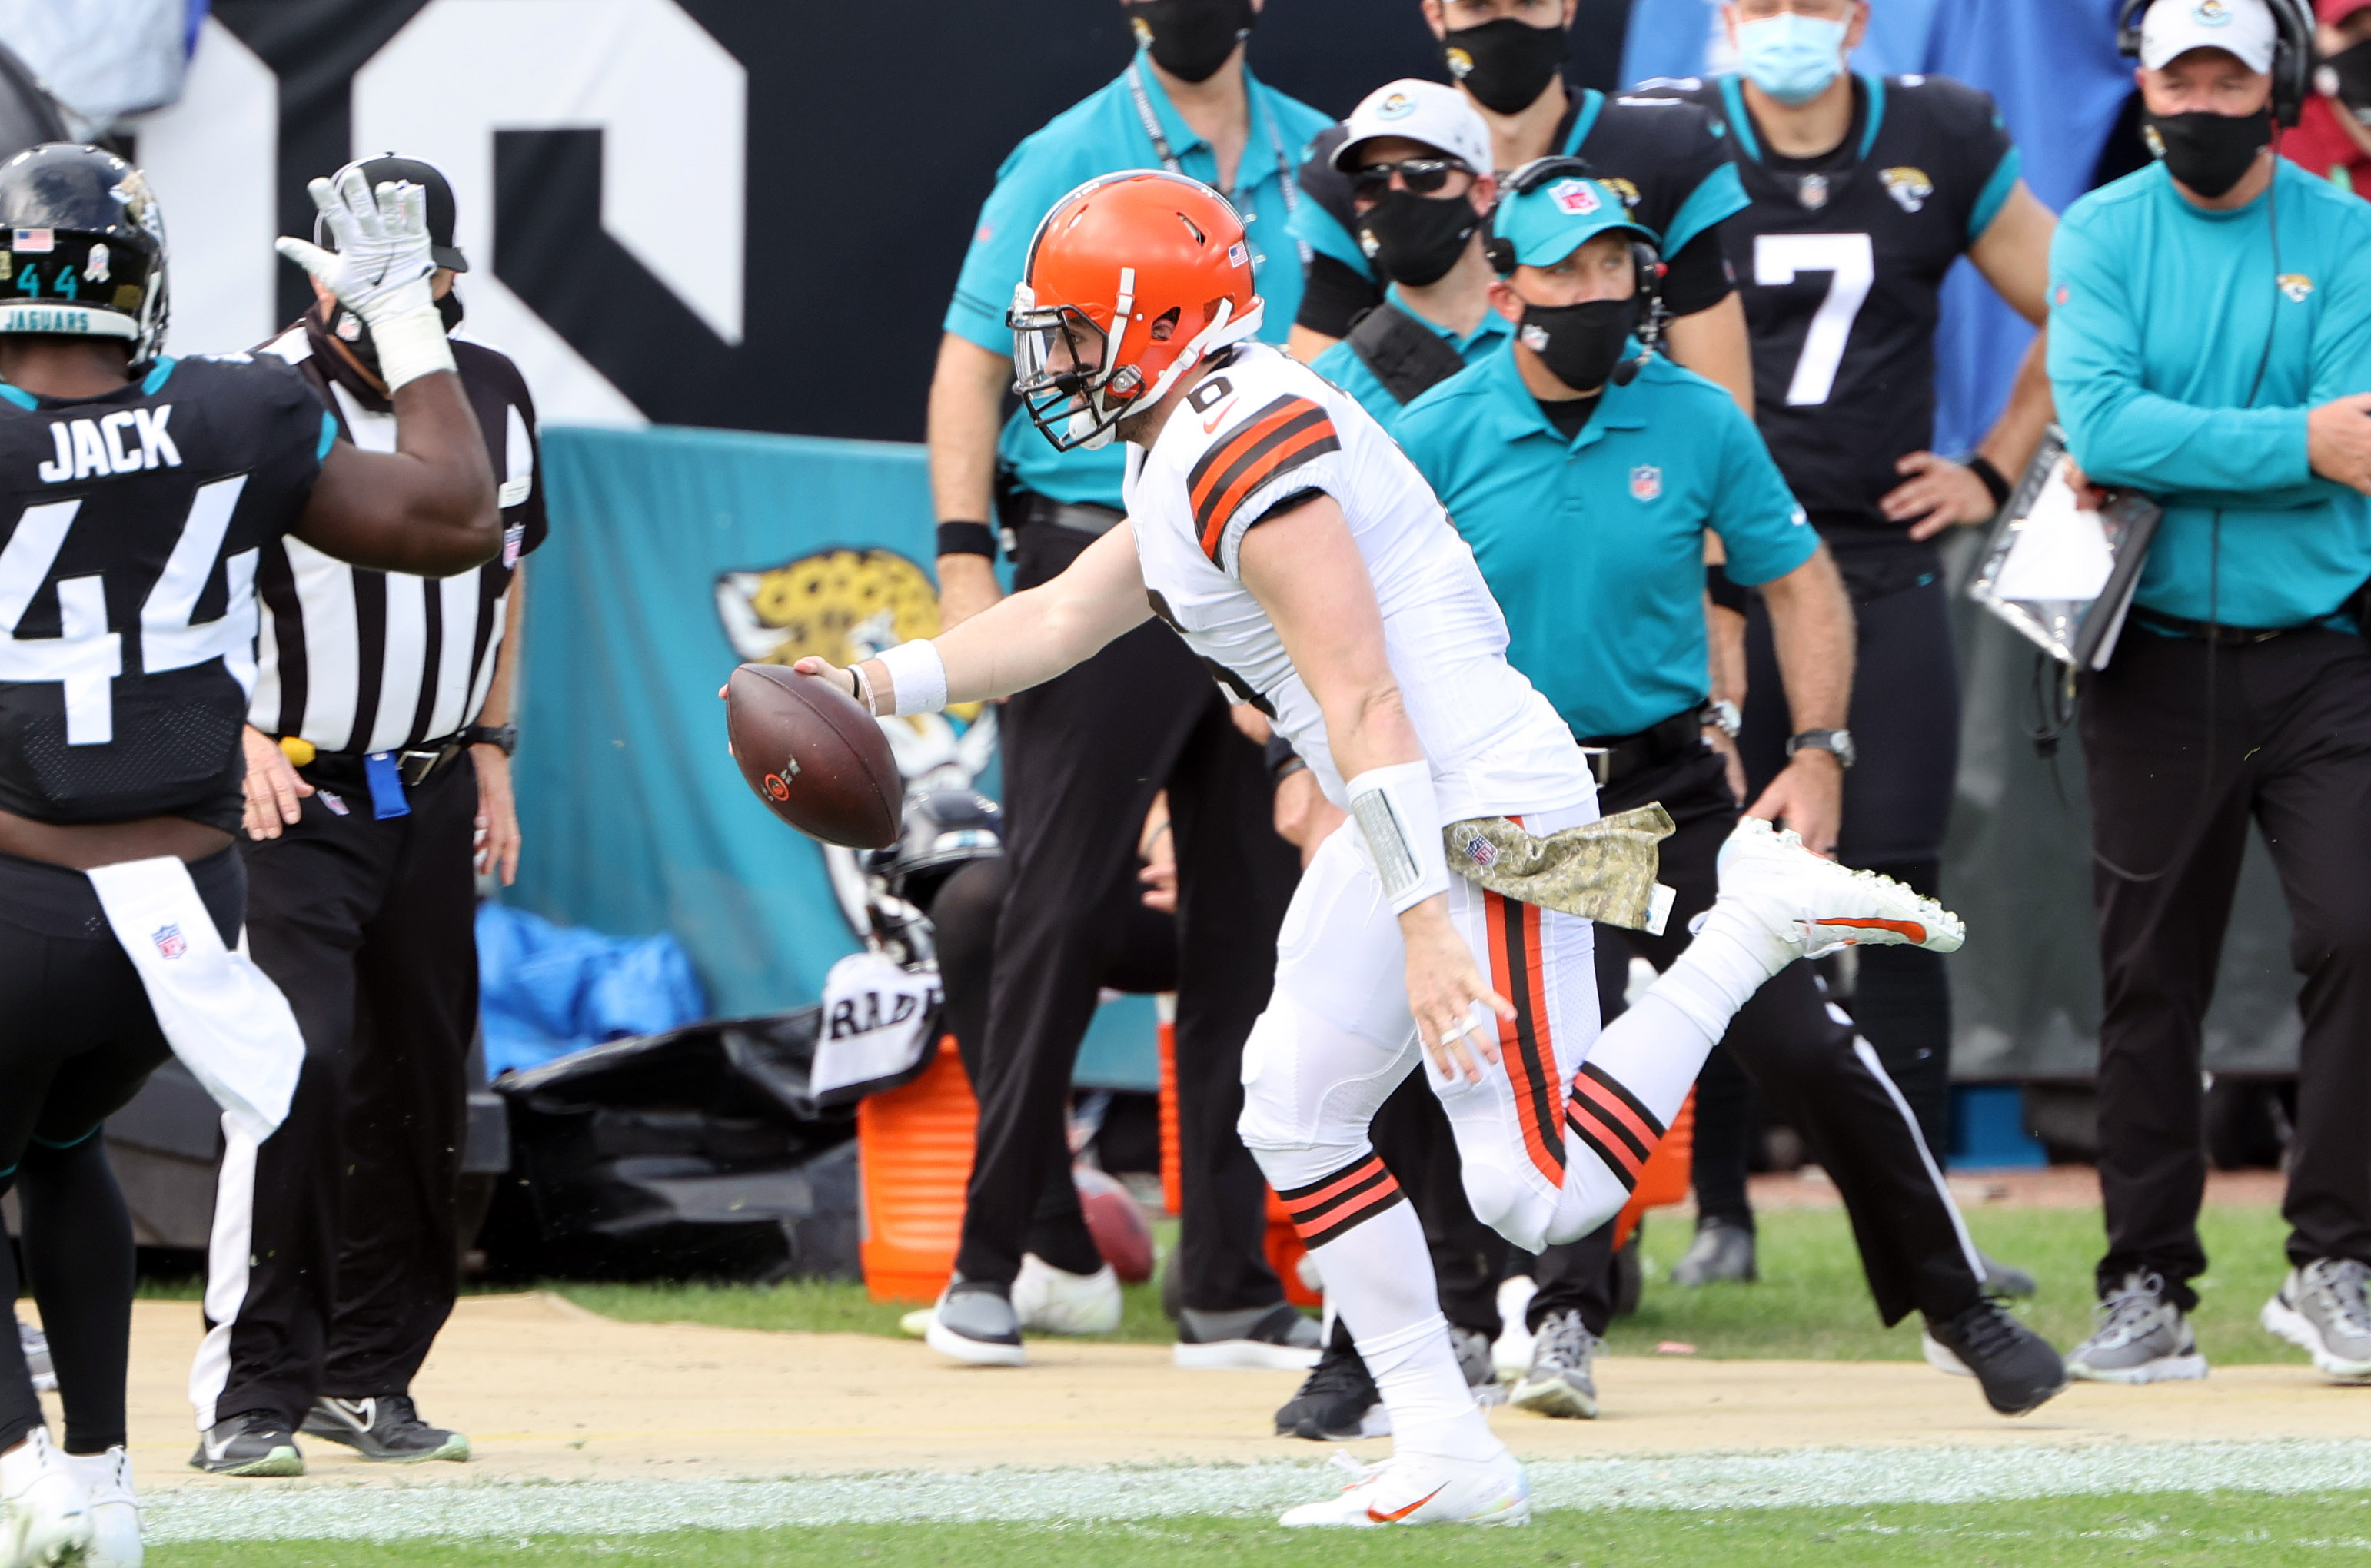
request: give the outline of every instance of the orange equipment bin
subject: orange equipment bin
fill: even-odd
[[[869,1295],[877,1301],[934,1302],[951,1276],[957,1251],[971,1165],[977,1107],[952,1033],[942,1037],[936,1060],[909,1084],[860,1101],[857,1117],[861,1180],[862,1261]]]

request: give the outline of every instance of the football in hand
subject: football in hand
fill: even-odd
[[[727,721],[732,752],[748,786],[777,816],[799,831],[822,841],[854,848],[884,848],[896,842],[901,826],[903,782],[886,736],[847,691],[825,677],[804,675],[782,664],[744,663],[734,670],[726,686]]]

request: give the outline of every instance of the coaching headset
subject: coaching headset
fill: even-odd
[[[2307,91],[2314,62],[2314,23],[2303,0],[2263,0],[2275,26],[2276,42],[2271,68],[2273,112],[2277,122],[2284,127],[2296,126]],[[2143,18],[2152,0],[2122,0],[2118,17],[2117,48],[2122,56],[2137,58],[2142,51]],[[2201,4],[2228,3],[2225,0],[2201,0]]]
[[[1614,384],[1627,386],[1652,355],[1660,340],[1667,315],[1660,289],[1666,268],[1657,246],[1634,238],[1629,247],[1634,267],[1635,296],[1639,307],[1635,333],[1641,345],[1641,354],[1616,365],[1611,375]],[[1531,160],[1508,175],[1502,184],[1502,197],[1527,194],[1554,179],[1576,177],[1604,183],[1588,160],[1569,156],[1549,156]],[[1494,228],[1486,240],[1485,257],[1500,278],[1511,276],[1518,265],[1514,243],[1498,235]]]

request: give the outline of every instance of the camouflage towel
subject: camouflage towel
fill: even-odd
[[[1506,897],[1626,928],[1658,930],[1671,901],[1667,890],[1658,898],[1659,842],[1675,830],[1675,824],[1660,803],[1653,803],[1537,838],[1504,816],[1468,819],[1443,828],[1449,865],[1469,880]]]

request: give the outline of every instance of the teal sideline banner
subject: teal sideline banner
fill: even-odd
[[[552,919],[624,936],[671,930],[691,953],[720,1017],[769,1013],[815,1002],[831,964],[857,948],[824,848],[784,827],[749,793],[728,753],[719,686],[738,662],[818,654],[835,661],[939,629],[925,450],[915,445],[662,427],[630,432],[554,426],[542,435],[551,533],[527,571],[520,744],[515,770],[526,851],[508,901]],[[932,718],[891,731],[908,778],[993,787],[993,727]],[[1081,1056],[1081,1083],[1149,1089],[1156,1080],[1152,998],[1129,997],[1104,1007]],[[844,889],[853,859],[835,849]]]

